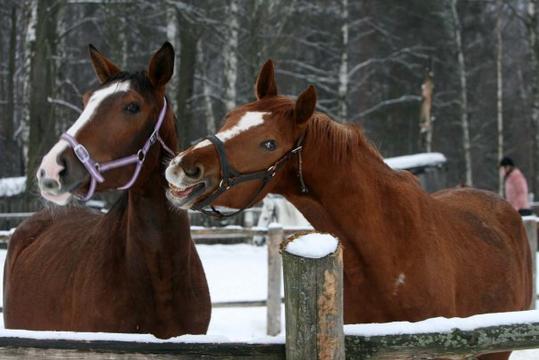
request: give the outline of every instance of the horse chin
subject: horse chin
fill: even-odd
[[[67,204],[72,196],[71,193],[67,192],[59,194],[52,194],[47,192],[41,191],[41,196],[48,201],[52,202],[58,205],[63,206]]]
[[[179,189],[179,188],[171,184],[169,185],[169,189],[167,190],[166,195],[169,201],[176,207],[186,210],[191,208],[199,199],[205,192],[207,188],[206,181],[201,182],[197,183],[183,189]]]

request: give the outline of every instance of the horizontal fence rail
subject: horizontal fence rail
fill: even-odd
[[[223,341],[216,341],[210,336],[189,336],[166,340],[156,339],[149,335],[129,334],[108,334],[76,333],[62,332],[62,336],[54,332],[36,331],[3,330],[0,336],[0,358],[7,359],[33,358],[38,359],[168,359],[197,359],[201,358],[214,359],[235,359],[239,358],[250,359],[285,359],[285,348],[283,342],[271,343],[243,343]],[[107,335],[113,340],[106,340]],[[118,340],[119,336],[123,340]]]
[[[433,359],[439,358],[473,356],[489,353],[539,348],[539,311],[528,311],[478,315],[467,318],[446,319],[442,318],[430,319],[414,323],[397,323],[348,325],[344,326],[347,357],[359,359],[406,359],[410,358]]]

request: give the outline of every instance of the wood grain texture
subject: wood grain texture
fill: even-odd
[[[342,269],[342,250],[340,244],[334,254],[318,259],[303,258],[283,251],[283,262],[285,282],[286,345],[287,359],[344,359],[343,310],[342,288],[343,284]]]

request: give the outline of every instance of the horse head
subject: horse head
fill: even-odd
[[[201,210],[205,207],[214,205],[240,209],[250,206],[264,197],[279,182],[278,178],[295,156],[300,157],[303,138],[307,125],[315,110],[316,102],[316,92],[313,86],[309,86],[295,101],[287,97],[278,96],[273,64],[270,60],[263,65],[257,79],[255,89],[256,101],[238,106],[226,115],[223,127],[215,134],[182,152],[171,161],[166,171],[166,177],[170,187],[168,194],[169,199],[175,205],[182,208],[195,208]]]
[[[89,49],[91,61],[100,84],[97,89],[87,92],[83,97],[84,109],[72,126],[62,135],[60,139],[43,158],[36,174],[41,195],[46,199],[61,205],[66,204],[73,194],[87,201],[95,191],[103,191],[116,188],[125,189],[144,181],[150,168],[158,166],[160,160],[157,146],[151,146],[158,142],[169,152],[176,147],[175,132],[172,111],[166,104],[165,93],[165,86],[172,76],[174,64],[174,49],[167,41],[152,57],[146,71],[129,73],[121,70],[90,44]]]

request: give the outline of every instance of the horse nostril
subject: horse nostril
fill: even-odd
[[[184,168],[184,171],[187,176],[191,178],[195,178],[196,179],[200,177],[202,173],[202,169],[201,166],[197,165],[189,168]]]
[[[58,174],[60,178],[65,178],[68,174],[68,168],[66,158],[65,160],[64,154],[57,159],[57,160],[62,168],[59,172]]]
[[[41,181],[41,186],[45,189],[49,191],[52,191],[59,190],[60,186],[60,184],[59,182],[55,180],[50,178],[46,178]]]

